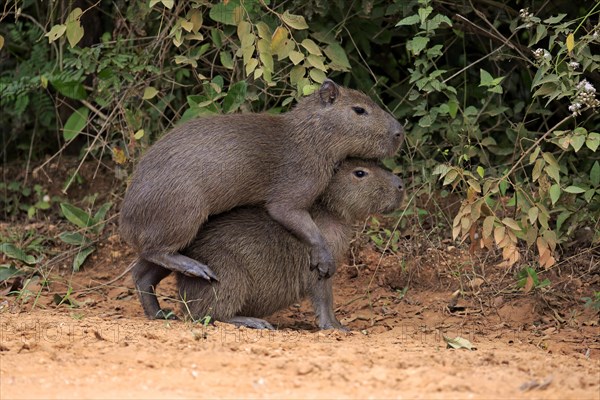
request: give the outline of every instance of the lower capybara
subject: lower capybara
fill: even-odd
[[[333,307],[332,280],[319,278],[318,272],[310,270],[309,247],[272,219],[262,207],[242,207],[211,218],[190,246],[181,252],[189,257],[210,265],[220,278],[218,282],[211,282],[177,273],[179,294],[183,303],[182,312],[196,320],[210,315],[211,319],[254,328],[273,329],[268,322],[260,319],[307,297],[311,299],[320,329],[345,329],[335,317]],[[403,183],[401,179],[370,161],[350,159],[341,164],[324,193],[310,210],[311,215],[327,241],[338,264],[342,261],[348,250],[355,222],[365,219],[369,214],[391,212],[399,207],[404,195]]]

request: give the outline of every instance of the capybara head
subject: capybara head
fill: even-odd
[[[375,162],[357,159],[348,159],[341,163],[325,192],[319,200],[329,211],[342,217],[346,220],[354,222],[365,218],[369,215],[375,213],[389,213],[399,208],[404,197],[404,187],[402,179],[379,166]]]
[[[370,159],[378,159],[394,155],[400,148],[404,139],[404,128],[391,114],[385,111],[366,95],[358,91],[342,87],[327,78],[316,92],[299,102],[293,114],[311,113],[311,117],[318,118],[317,124],[306,124],[312,129],[317,128],[319,132],[311,132],[317,134],[334,136],[339,147],[343,148],[348,156]],[[300,117],[296,121],[301,124],[306,122],[305,118]]]

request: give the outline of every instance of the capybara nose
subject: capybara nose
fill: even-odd
[[[394,136],[398,138],[399,139],[403,139],[404,133],[404,126],[397,121],[394,127],[393,128]]]
[[[394,176],[393,179],[393,185],[399,189],[400,191],[404,191],[404,185],[403,181],[400,177],[396,176]]]

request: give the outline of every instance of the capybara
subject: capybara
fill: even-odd
[[[238,206],[249,205],[263,206],[271,217],[309,246],[310,268],[317,268],[321,277],[330,277],[335,271],[335,262],[322,234],[307,211],[330,182],[335,165],[348,157],[375,159],[393,155],[399,149],[404,137],[403,127],[392,115],[384,111],[363,93],[339,86],[327,79],[316,92],[302,99],[291,111],[276,115],[265,113],[236,114],[202,117],[179,125],[149,148],[137,166],[121,206],[120,219],[120,233],[139,255],[134,278],[145,313],[150,318],[162,317],[154,291],[155,286],[171,271],[209,280],[221,279],[205,264],[179,253],[190,244],[209,216],[219,214]],[[155,269],[153,265],[159,265],[168,270]]]
[[[345,329],[336,318],[333,309],[332,279],[320,279],[316,272],[309,269],[310,247],[269,217],[263,207],[241,207],[209,219],[192,244],[181,252],[187,256],[209,265],[219,277],[219,282],[211,282],[177,273],[179,294],[182,301],[182,312],[196,320],[209,315],[212,319],[255,328],[273,328],[269,323],[260,319],[310,296],[316,314],[318,326],[322,329]],[[326,190],[309,211],[332,251],[336,263],[341,263],[348,250],[356,222],[363,221],[369,214],[391,212],[399,207],[405,192],[401,179],[372,162],[360,160],[347,160],[341,164]]]

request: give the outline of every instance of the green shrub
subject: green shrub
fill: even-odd
[[[50,3],[13,2],[0,17],[2,110],[4,160],[34,158],[75,146],[81,157],[111,155],[120,176],[125,176],[144,148],[175,124],[204,114],[258,111],[280,112],[292,106],[294,99],[312,92],[328,76],[369,93],[407,125],[407,143],[401,155],[385,163],[406,176],[417,199],[445,186],[465,198],[452,226],[453,237],[501,247],[505,266],[519,262],[524,246],[536,248],[541,266],[550,268],[556,261],[556,248],[582,225],[594,228],[597,242],[600,211],[599,117],[595,87],[599,82],[599,3],[529,1],[527,10],[520,10],[521,2],[462,2],[379,0],[355,2],[313,0],[284,2],[248,0],[174,2],[170,0],[132,2],[104,0],[88,9],[70,8],[68,2]],[[102,28],[93,45],[78,46],[88,39],[88,26],[80,21],[99,9],[97,26]],[[415,209],[411,214],[420,216],[423,210]]]

